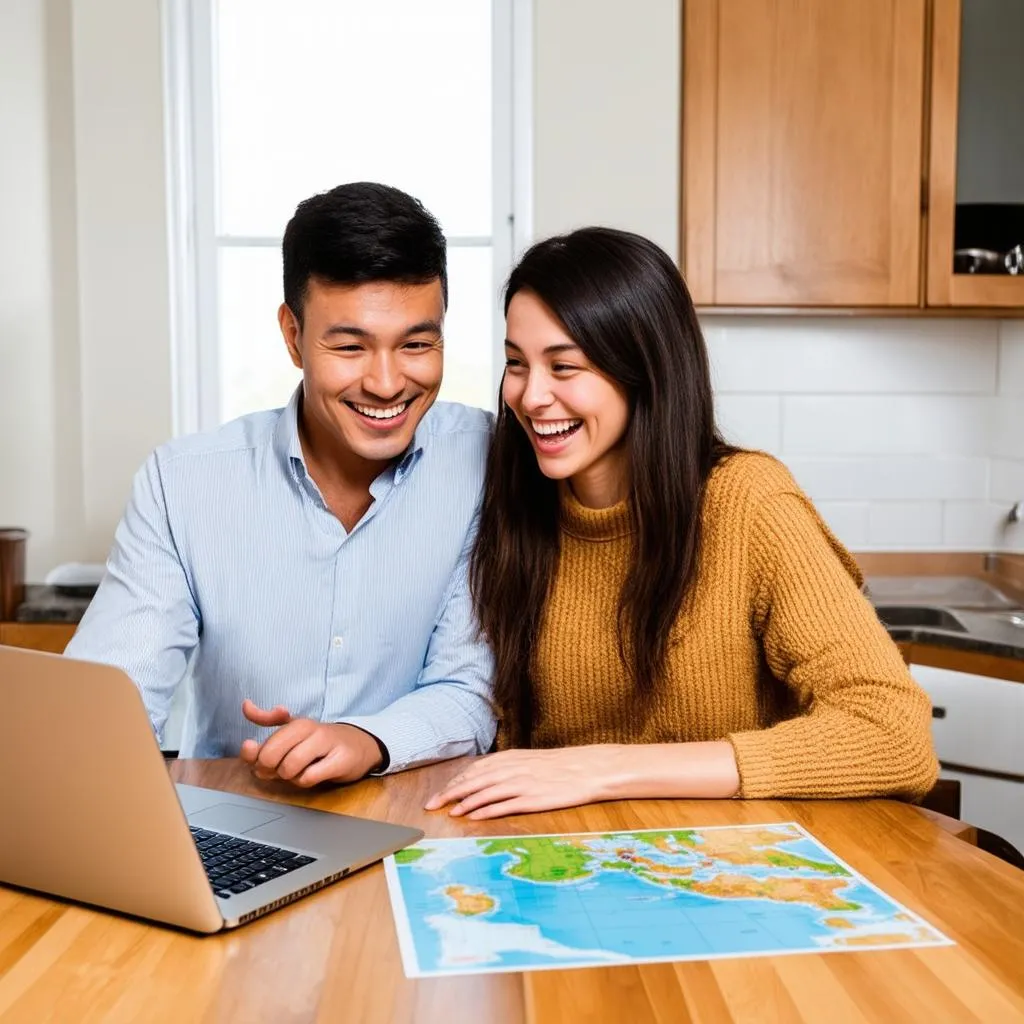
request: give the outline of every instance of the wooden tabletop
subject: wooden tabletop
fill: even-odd
[[[796,821],[885,892],[921,915],[958,943],[953,947],[779,956],[409,980],[404,976],[382,866],[378,864],[235,931],[207,938],[0,888],[0,1022],[304,1022],[311,1021],[434,1024],[598,1021],[659,1022],[885,1022],[1024,1022],[1024,874],[960,840],[920,809],[890,801],[631,801],[476,823],[421,810],[427,796],[456,770],[454,762],[311,794],[254,781],[240,763],[228,760],[173,762],[175,780],[420,826],[430,836],[547,833]]]

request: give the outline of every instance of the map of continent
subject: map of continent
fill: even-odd
[[[927,922],[883,893],[795,823],[645,831],[423,840],[384,861],[404,966],[409,977],[727,957],[947,945],[951,942]]]

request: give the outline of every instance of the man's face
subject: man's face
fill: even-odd
[[[301,329],[287,304],[280,307],[279,322],[293,362],[303,373],[303,424],[315,448],[324,442],[336,444],[344,452],[371,463],[386,463],[396,458],[409,446],[417,425],[436,398],[442,379],[442,343],[444,308],[440,279],[416,286],[381,281],[355,285],[332,284],[311,277],[307,289]]]

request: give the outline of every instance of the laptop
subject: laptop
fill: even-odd
[[[0,882],[203,933],[236,927],[325,886],[422,838],[417,829],[237,795],[229,792],[172,783],[137,687],[119,668],[0,645]]]

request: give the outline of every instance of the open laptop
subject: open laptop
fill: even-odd
[[[420,830],[172,783],[136,685],[119,669],[0,645],[0,882],[74,900],[205,933],[235,927],[333,882],[423,837]]]

